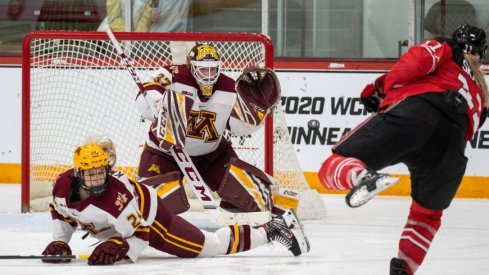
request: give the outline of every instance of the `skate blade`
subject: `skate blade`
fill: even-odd
[[[386,176],[381,178],[375,182],[376,188],[370,191],[368,190],[372,188],[367,185],[367,184],[355,186],[355,187],[351,189],[345,199],[348,206],[354,208],[359,207],[365,204],[375,196],[385,190],[392,186],[400,181],[400,178],[395,178]]]
[[[291,230],[293,232],[296,239],[299,245],[301,252],[301,253],[294,256],[299,256],[300,254],[309,252],[310,250],[310,244],[304,230],[303,225],[297,217],[297,216],[294,210],[290,209],[284,215],[286,224]]]

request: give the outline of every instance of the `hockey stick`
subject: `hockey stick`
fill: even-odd
[[[83,254],[79,255],[0,255],[0,260],[3,259],[31,259],[52,260],[66,260],[70,259],[77,260],[75,259],[81,260],[85,260],[89,258],[89,255]]]
[[[182,148],[174,146],[169,150],[183,174],[188,178],[194,192],[201,203],[206,213],[210,215],[212,221],[216,222],[219,210],[215,201],[207,185],[203,180],[200,174],[186,151]],[[108,25],[105,26],[105,31],[114,47],[121,58],[124,64],[143,96],[145,93],[143,85],[135,70],[132,66],[128,58],[123,51],[119,43]]]

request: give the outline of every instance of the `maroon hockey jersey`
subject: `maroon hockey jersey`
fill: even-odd
[[[53,240],[58,241],[69,242],[77,226],[89,232],[91,236],[103,241],[115,236],[120,236],[128,242],[129,246],[128,256],[134,263],[149,243],[150,233],[150,226],[155,219],[158,205],[158,199],[154,189],[130,180],[119,171],[115,171],[110,175],[111,181],[105,194],[99,197],[89,197],[83,201],[77,200],[71,200],[75,174],[73,168],[58,176],[53,191],[53,202],[49,205],[53,222]]]

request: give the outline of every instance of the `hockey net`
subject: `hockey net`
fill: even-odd
[[[89,136],[104,135],[113,140],[116,146],[117,158],[116,168],[131,177],[135,177],[149,122],[142,121],[134,105],[137,87],[121,62],[120,57],[104,33],[78,32],[38,31],[28,35],[24,41],[23,57],[22,198],[22,212],[47,210],[53,182],[60,173],[71,167],[73,150]],[[223,73],[236,80],[244,68],[255,65],[273,68],[273,46],[266,36],[253,34],[189,33],[116,33],[116,37],[142,80],[147,82],[153,70],[165,65],[184,63],[186,54],[196,42],[211,42],[221,54]],[[264,170],[275,177],[281,186],[299,192],[299,215],[304,219],[318,218],[324,216],[324,205],[316,192],[310,190],[299,165],[288,133],[284,115],[279,107],[263,128],[251,136],[239,137],[228,136],[240,158]]]

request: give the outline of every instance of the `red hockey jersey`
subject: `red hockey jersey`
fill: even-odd
[[[386,76],[383,85],[383,90],[386,95],[379,108],[380,110],[384,110],[389,106],[401,100],[406,97],[432,92],[445,92],[451,90],[458,91],[467,101],[466,113],[468,121],[467,141],[472,138],[478,125],[485,104],[485,100],[480,88],[474,79],[468,63],[462,57],[460,48],[453,47],[446,41],[429,40],[421,44],[410,48],[389,71]],[[460,58],[453,57],[458,54]]]

